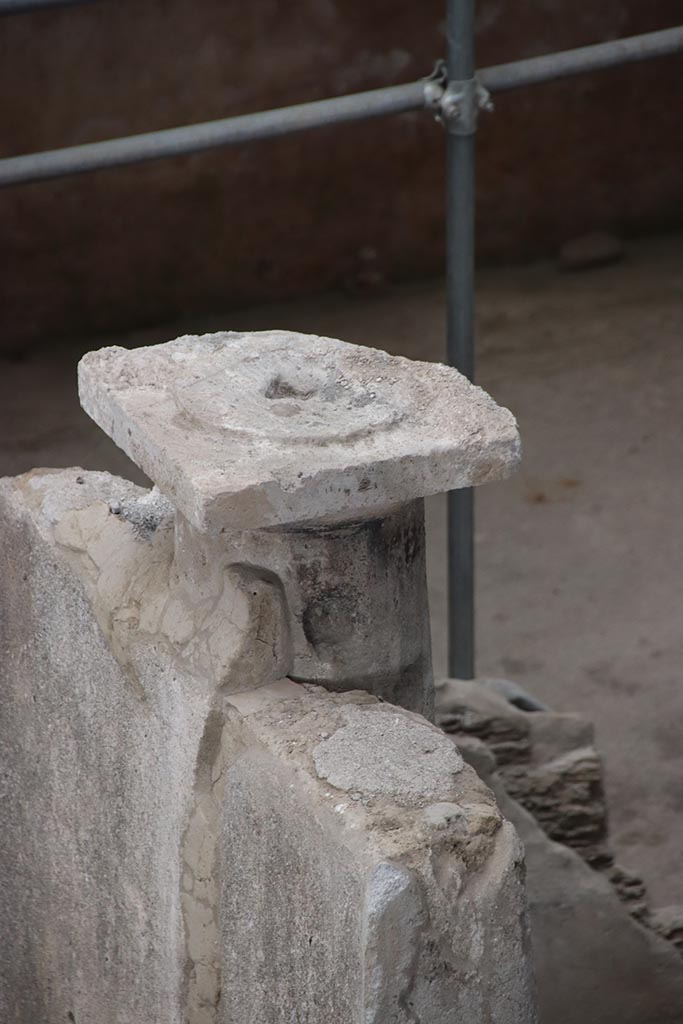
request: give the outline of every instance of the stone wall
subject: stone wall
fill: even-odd
[[[678,955],[683,917],[678,906],[651,911],[643,882],[615,861],[610,845],[600,757],[593,744],[592,724],[579,716],[528,705],[529,696],[507,681],[484,679],[471,682],[450,679],[437,686],[436,719],[455,742],[462,755],[492,787],[507,818],[514,823],[525,847],[533,958],[541,1024],[583,1024],[588,1020],[608,1024],[678,1024],[683,1015],[683,966]]]
[[[521,843],[497,810],[494,797],[434,724],[361,691],[334,693],[284,678],[268,684],[271,663],[286,671],[286,650],[267,643],[267,656],[242,662],[241,650],[261,645],[270,624],[259,593],[227,586],[216,607],[200,570],[184,578],[173,561],[173,513],[167,510],[148,531],[110,510],[116,501],[142,499],[145,493],[117,477],[74,470],[36,472],[0,482],[2,709],[0,720],[7,810],[0,835],[0,1020],[20,1024],[121,1024],[288,1024],[295,1019],[310,1024],[434,1024],[455,1017],[476,1024],[534,1024],[536,1018],[528,946]]]
[[[0,300],[4,315],[0,347],[15,349],[34,339],[117,329],[179,315],[342,284],[353,286],[439,272],[443,265],[444,144],[441,131],[426,114],[414,114],[138,167],[10,189],[0,195],[5,257]],[[311,0],[294,5],[258,0],[250,5],[120,0],[3,18],[0,52],[2,155],[18,154],[300,102],[414,79],[430,72],[434,59],[444,53],[443,2],[426,4]],[[483,259],[516,259],[552,251],[568,237],[601,225],[634,232],[683,223],[683,142],[676,103],[681,60],[671,59],[524,90],[498,98],[496,115],[484,117],[479,140],[479,253]],[[673,25],[681,18],[676,0],[584,3],[484,0],[478,4],[477,37],[480,66]]]

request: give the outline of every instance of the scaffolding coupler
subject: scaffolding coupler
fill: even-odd
[[[489,92],[481,82],[477,76],[463,80],[448,80],[445,60],[439,60],[429,77],[424,79],[424,94],[425,106],[433,112],[436,120],[443,124],[449,133],[457,135],[470,135],[476,133],[479,110],[494,111],[494,105]]]

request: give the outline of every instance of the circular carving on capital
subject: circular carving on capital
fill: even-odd
[[[228,342],[201,359],[201,367],[195,363],[187,379],[176,382],[173,388],[177,406],[196,423],[209,428],[275,441],[282,440],[291,443],[342,443],[393,427],[405,417],[407,404],[401,382],[380,369],[370,360],[355,365],[349,357],[321,344],[313,346],[302,344],[297,336],[290,343],[275,336],[271,340],[261,339],[258,345],[241,343],[238,335],[234,342]]]

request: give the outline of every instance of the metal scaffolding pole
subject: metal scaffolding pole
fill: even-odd
[[[447,361],[472,381],[474,374],[474,205],[475,115],[471,118],[445,118],[447,133],[447,203],[446,230],[447,262]],[[448,675],[470,680],[474,674],[474,600],[473,490],[466,488],[448,493]],[[447,25],[448,56],[447,61],[448,89],[463,92],[474,75],[474,0],[448,0]]]
[[[25,182],[33,182],[115,167],[192,154],[219,147],[239,144],[352,121],[363,120],[424,108],[424,81],[419,81],[396,86],[174,128],[139,134],[22,156],[0,159],[0,187]]]
[[[93,0],[0,0],[0,15],[9,14],[23,13],[50,8],[95,2]]]
[[[678,26],[657,31],[553,53],[489,67],[481,71],[478,76],[483,85],[492,92],[499,92],[600,70],[604,70],[626,64],[665,56],[681,52],[683,48],[683,27]]]
[[[424,79],[412,83],[206,122],[59,149],[0,159],[0,187],[39,181],[165,158],[187,155],[218,147],[239,144],[335,124],[419,110],[435,103],[426,99]],[[478,80],[491,92],[502,91],[579,73],[613,66],[618,63],[643,60],[683,51],[683,27],[648,34],[483,69],[478,74]]]

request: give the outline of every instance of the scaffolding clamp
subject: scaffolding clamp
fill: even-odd
[[[457,135],[470,135],[476,131],[479,111],[483,109],[490,112],[494,109],[490,94],[476,76],[469,79],[449,81],[445,61],[439,60],[429,77],[424,79],[424,92],[425,106],[433,111],[436,120],[443,124],[450,133]]]

